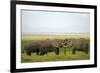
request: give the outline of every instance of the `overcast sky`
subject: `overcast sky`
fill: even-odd
[[[90,14],[88,13],[80,13],[64,12],[56,12],[40,11],[34,11],[30,10],[32,11],[26,10],[22,10],[22,34],[28,34],[39,33],[43,32],[46,33],[44,32],[48,33],[55,32],[53,33],[58,32],[56,33],[60,32],[61,34],[61,32],[66,33],[89,33],[90,31]]]

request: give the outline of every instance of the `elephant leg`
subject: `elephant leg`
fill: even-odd
[[[88,54],[88,50],[85,50],[85,53]]]
[[[43,48],[41,48],[40,51],[40,56],[45,54],[45,52]]]
[[[59,48],[56,48],[56,55],[59,55]]]
[[[41,56],[45,54],[43,51],[41,54],[40,52],[40,56]]]
[[[31,53],[29,53],[29,56],[31,56]]]
[[[45,53],[48,54],[48,52]]]
[[[39,51],[37,51],[36,54],[39,55]]]
[[[40,52],[40,56],[44,53]]]
[[[36,54],[39,55],[39,49],[37,49]]]
[[[28,49],[26,52],[27,55],[31,56],[31,53]]]
[[[76,48],[73,48],[72,53],[72,54],[76,54]]]
[[[40,56],[43,55],[42,51],[41,53],[40,51]]]
[[[31,56],[31,52],[29,53],[26,54],[30,56]]]

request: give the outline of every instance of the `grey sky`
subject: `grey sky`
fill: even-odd
[[[60,32],[67,33],[89,33],[90,31],[90,14],[88,13],[80,13],[64,12],[56,12],[40,11],[35,11],[29,10],[31,11],[27,10],[22,10],[22,34],[28,34],[37,33],[44,32],[48,33],[53,32],[58,32],[62,33]]]

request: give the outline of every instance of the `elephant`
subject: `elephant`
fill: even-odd
[[[43,55],[48,53],[49,52],[53,52],[57,55],[59,55],[59,47],[56,46],[57,42],[53,40],[43,40],[39,41],[41,40],[35,40],[37,41],[32,41],[25,47],[26,49],[26,54],[30,56],[31,56],[31,53],[36,53],[38,55]]]
[[[76,51],[86,52],[84,53],[88,54],[90,45],[89,41],[83,38],[79,38],[81,39],[72,39],[71,42],[72,50],[72,54],[76,54]]]

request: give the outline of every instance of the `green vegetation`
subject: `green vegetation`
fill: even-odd
[[[77,54],[73,55],[70,49],[72,48],[68,48],[66,52],[66,56],[63,52],[64,51],[60,52],[60,54],[59,55],[55,55],[55,53],[53,52],[46,54],[42,56],[39,56],[34,53],[33,52],[31,56],[26,55],[26,53],[22,53],[22,61],[23,63],[28,62],[38,62],[51,61],[64,61],[77,60],[85,60],[89,59],[89,54],[90,53],[86,54],[82,52],[77,52]],[[63,48],[62,47],[62,49],[63,49]]]

